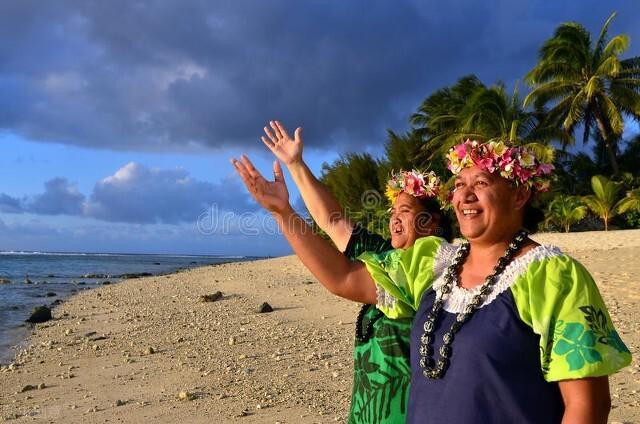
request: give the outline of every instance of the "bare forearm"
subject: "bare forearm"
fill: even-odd
[[[608,379],[605,375],[604,377],[593,377],[574,380],[559,381],[560,390],[565,404],[565,411],[563,417],[562,424],[606,424],[611,405]]]
[[[567,406],[563,416],[562,424],[605,424],[608,422],[609,408],[597,408],[586,406],[580,406],[576,405],[574,406]]]
[[[288,210],[275,214],[274,217],[292,248],[302,262],[330,292],[348,299],[364,303],[375,303],[375,285],[363,264],[358,262],[352,262],[325,240],[318,236],[305,221],[290,208]]]
[[[304,202],[312,217],[321,229],[326,232],[341,252],[345,250],[352,233],[353,225],[350,221],[333,195],[313,174],[308,167],[302,160],[288,165],[288,168],[300,192]]]

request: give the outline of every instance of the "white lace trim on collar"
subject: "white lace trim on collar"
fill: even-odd
[[[541,245],[532,249],[520,257],[513,260],[499,277],[498,281],[494,286],[492,291],[485,299],[480,308],[484,307],[493,301],[503,292],[513,285],[518,277],[525,273],[532,262],[564,254],[558,247],[550,245]],[[482,285],[470,289],[466,289],[455,285],[445,302],[443,307],[447,312],[454,313],[461,313],[479,291]],[[437,292],[444,284],[444,272],[433,282],[433,289]],[[446,262],[450,263],[457,249],[454,249],[451,260]]]

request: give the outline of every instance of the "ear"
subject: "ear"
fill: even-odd
[[[517,210],[523,209],[531,197],[532,195],[530,188],[521,184],[520,186],[516,187],[516,193],[514,205],[514,209]]]

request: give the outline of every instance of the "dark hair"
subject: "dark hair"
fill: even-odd
[[[431,214],[432,218],[437,221],[437,225],[435,235],[441,237],[450,242],[453,240],[453,232],[450,218],[446,212],[441,209],[439,203],[435,199],[429,198],[417,198],[418,204],[425,210]]]
[[[529,200],[526,204],[524,208],[523,215],[523,227],[531,234],[535,233],[538,229],[538,225],[543,221],[545,217],[543,211],[532,204],[532,200]]]

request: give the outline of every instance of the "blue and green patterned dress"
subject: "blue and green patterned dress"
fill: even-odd
[[[371,304],[364,315],[363,328],[374,320],[372,337],[365,341],[355,339],[354,356],[354,377],[349,420],[349,424],[405,424],[410,381],[409,340],[412,318],[408,317],[397,319],[389,319]],[[382,253],[392,249],[390,241],[359,227],[355,227],[344,254],[352,260],[366,251],[376,253]]]
[[[359,256],[378,285],[378,308],[393,319],[416,316],[411,334],[411,381],[407,423],[561,423],[564,407],[557,381],[609,375],[629,364],[632,356],[614,328],[604,303],[593,279],[582,265],[553,246],[538,246],[511,262],[500,276],[493,291],[455,337],[449,368],[440,380],[425,379],[418,362],[423,323],[444,280],[444,271],[453,260],[457,247],[433,238],[425,238],[417,241],[412,248],[379,254],[365,253]],[[457,314],[463,310],[477,292],[455,286],[447,299],[435,323],[433,348],[436,353],[442,344],[443,334],[449,330]]]

